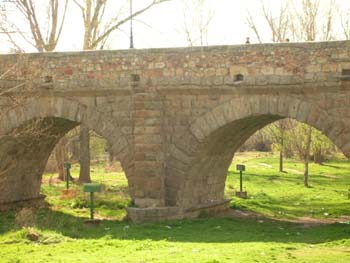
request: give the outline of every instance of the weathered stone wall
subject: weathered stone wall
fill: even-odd
[[[116,157],[120,159],[128,179],[130,192],[137,206],[129,212],[135,220],[149,219],[178,218],[185,215],[194,216],[198,210],[225,205],[224,192],[227,169],[237,148],[257,130],[278,119],[290,117],[314,126],[326,134],[346,155],[350,156],[350,41],[316,43],[251,45],[147,50],[109,51],[15,55],[0,55],[0,74],[8,71],[0,82],[0,91],[20,84],[20,87],[0,96],[0,153],[5,161],[0,164],[0,204],[38,197],[42,170],[50,153],[58,139],[71,128],[82,123],[101,135],[112,145]],[[46,122],[51,122],[51,139],[44,134],[36,134]],[[18,96],[20,104],[15,107],[9,102],[8,96]],[[24,127],[34,127],[35,136],[24,132]],[[42,153],[31,159],[33,151]],[[22,141],[31,142],[29,149]]]

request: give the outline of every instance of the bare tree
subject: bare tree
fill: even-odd
[[[318,40],[327,41],[335,39],[334,34],[335,15],[337,10],[336,0],[329,0],[326,5],[324,1],[322,7],[319,0],[303,0],[299,11],[294,4],[294,13],[296,18],[295,25],[293,28],[293,33],[298,41],[314,41]]]
[[[275,43],[284,42],[288,38],[292,37],[291,33],[293,32],[292,28],[294,27],[293,22],[293,16],[291,10],[291,1],[287,0],[282,3],[277,14],[275,14],[267,7],[265,2],[261,0],[261,7],[263,19],[267,24],[271,33],[271,41]],[[260,44],[262,42],[262,37],[259,30],[257,23],[254,18],[249,10],[246,18],[246,22],[251,29],[257,38]]]
[[[287,38],[296,41],[334,40],[334,32],[335,16],[337,9],[336,0],[329,0],[327,6],[323,1],[323,5],[320,4],[320,0],[304,0],[300,1],[290,0],[283,1],[277,13],[276,14],[267,7],[266,2],[261,1],[261,16],[263,20],[267,24],[271,34],[270,40],[275,43],[280,42],[284,42]],[[261,31],[256,20],[249,10],[246,20],[248,25],[261,44],[263,42],[263,38],[261,35]]]
[[[350,40],[350,10],[347,10],[347,11],[340,13],[341,22],[341,26],[342,28],[343,34],[346,40]]]
[[[326,40],[327,41],[336,39],[335,38],[334,34],[334,30],[335,18],[337,13],[337,9],[336,0],[332,0],[328,3],[328,7],[324,10],[323,18],[325,19],[323,24],[322,25],[322,40]]]
[[[118,30],[121,26],[128,22],[132,17],[136,17],[144,13],[156,5],[167,2],[172,0],[152,0],[152,2],[147,5],[134,13],[121,18],[119,17],[122,13],[120,9],[115,12],[116,15],[111,17],[110,19],[106,19],[106,11],[109,6],[113,8],[112,1],[104,0],[73,0],[74,2],[80,9],[84,25],[84,32],[83,49],[88,50],[103,49],[108,39],[114,31]]]
[[[317,19],[319,15],[320,9],[320,1],[318,0],[303,0],[302,3],[302,7],[300,11],[295,10],[296,15],[298,24],[298,28],[294,28],[294,32],[298,39],[298,40],[309,41],[315,41],[317,37],[317,35],[320,29],[318,26]]]
[[[21,14],[31,33],[27,34],[13,19],[14,15],[9,15],[9,12],[3,12],[2,19],[2,23],[0,23],[1,30],[6,33],[9,40],[16,48],[19,48],[18,43],[13,35],[15,33],[40,52],[49,51],[53,51],[57,45],[63,28],[68,4],[68,0],[52,0],[48,1],[45,20],[41,21],[40,19],[42,16],[39,9],[43,9],[40,2],[38,7],[38,1],[30,0],[16,0],[12,1],[7,1],[8,5],[15,9],[16,14]]]
[[[214,17],[214,12],[206,7],[206,0],[197,0],[187,1],[183,0],[183,23],[181,27],[181,32],[183,32],[190,47],[191,46],[199,45],[201,46],[208,45],[208,32],[212,21]]]

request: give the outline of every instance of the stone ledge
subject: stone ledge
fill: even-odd
[[[230,199],[225,199],[223,200],[214,200],[208,203],[199,205],[195,207],[187,208],[185,211],[185,213],[189,213],[198,212],[198,213],[203,212],[208,212],[209,215],[215,215],[215,213],[229,208]]]
[[[209,53],[214,53],[219,51],[230,52],[239,52],[259,50],[264,51],[271,49],[276,50],[277,48],[302,49],[322,49],[329,48],[346,47],[350,46],[350,41],[346,40],[340,40],[338,41],[320,41],[304,42],[276,43],[252,44],[248,45],[244,44],[228,45],[222,45],[198,47],[181,47],[159,48],[131,49],[109,50],[80,51],[60,52],[29,53],[23,54],[1,54],[1,57],[8,59],[19,57],[26,60],[38,57],[56,58],[77,57],[85,57],[89,58],[99,56],[97,57],[125,56],[145,54],[166,54],[171,53],[175,54],[182,53],[191,54],[195,52],[201,53],[205,51]],[[346,58],[340,58],[341,60],[348,61]],[[338,58],[332,58],[335,59],[340,59]]]
[[[225,210],[229,209],[229,204],[230,200],[224,200],[217,200],[204,204],[194,207],[186,209],[185,210],[180,207],[163,207],[141,208],[137,208],[131,207],[127,208],[128,217],[131,221],[135,223],[152,222],[157,222],[170,220],[191,219],[199,217],[203,212],[210,216],[214,216],[220,213]]]
[[[0,212],[4,211],[8,211],[8,210],[21,208],[26,207],[39,207],[44,206],[46,205],[45,200],[46,195],[40,195],[40,196],[35,198],[17,201],[4,203],[0,203]]]

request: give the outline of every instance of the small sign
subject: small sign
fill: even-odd
[[[101,185],[99,184],[90,183],[88,184],[84,184],[83,187],[84,192],[101,192]]]
[[[84,192],[89,192],[90,194],[90,220],[86,222],[92,223],[99,222],[94,220],[94,193],[97,192],[101,192],[101,184],[91,183],[87,183],[89,184],[84,184],[83,187]]]
[[[245,171],[245,165],[237,164],[236,166],[236,170],[241,171]]]

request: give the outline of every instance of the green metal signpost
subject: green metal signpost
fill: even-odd
[[[97,192],[101,192],[101,185],[99,184],[94,183],[90,183],[88,184],[84,184],[84,187],[83,185],[84,192],[89,192],[90,194],[90,203],[91,201],[90,208],[90,218],[91,222],[94,222],[94,193]]]
[[[71,176],[70,172],[71,166],[71,164],[69,163],[64,163],[64,167],[66,170],[66,189],[69,190],[69,179]]]
[[[239,164],[236,165],[236,171],[237,169],[240,173],[240,191],[238,192],[236,192],[236,196],[242,198],[247,198],[247,192],[243,192],[243,171],[245,171],[245,165]]]
[[[237,164],[236,167],[237,170],[240,171],[240,192],[244,191],[243,190],[243,181],[242,183],[243,179],[242,177],[243,175],[243,171],[245,171],[245,166],[243,165]]]

